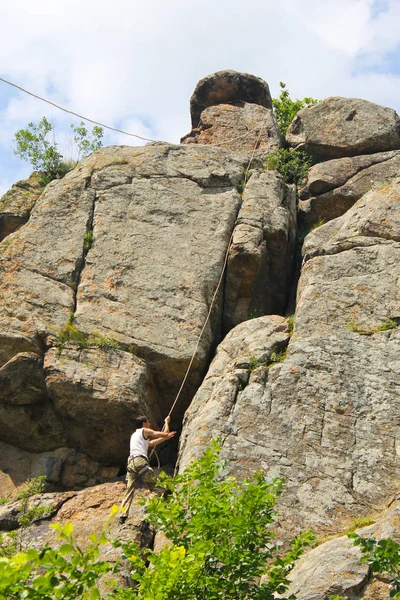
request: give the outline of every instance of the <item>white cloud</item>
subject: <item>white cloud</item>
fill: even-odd
[[[158,138],[175,142],[190,130],[189,99],[198,80],[212,72],[227,68],[253,73],[269,82],[273,95],[279,93],[279,81],[285,81],[292,95],[298,97],[309,95],[319,98],[335,95],[362,97],[400,110],[398,79],[395,75],[371,72],[400,44],[400,3],[396,0],[388,2],[385,10],[377,13],[375,0],[328,0],[324,2],[312,0],[250,0],[246,4],[241,0],[180,0],[160,1],[117,0],[112,4],[103,0],[34,0],[12,0],[2,16],[2,35],[0,39],[0,74],[59,104],[100,121]],[[57,126],[65,131],[72,118],[27,96],[17,93],[0,113],[0,161],[10,146],[13,132],[44,115],[55,118]],[[106,142],[136,144],[135,139],[109,134]],[[0,95],[4,88],[0,82]]]

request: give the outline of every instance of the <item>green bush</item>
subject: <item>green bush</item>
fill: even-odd
[[[390,598],[400,598],[400,544],[389,538],[383,539],[378,541],[373,538],[364,538],[355,533],[351,533],[347,536],[352,540],[355,545],[359,546],[363,555],[360,561],[367,563],[373,573],[380,573],[390,578]]]
[[[310,97],[306,97],[301,100],[292,100],[284,83],[280,82],[281,91],[279,97],[272,100],[275,115],[279,127],[283,136],[285,136],[289,126],[299,110],[316,104],[319,101]]]
[[[267,170],[277,170],[283,177],[286,183],[301,186],[307,178],[308,171],[312,164],[312,158],[307,152],[299,150],[293,149],[277,148],[267,157],[266,164]]]
[[[274,506],[282,490],[282,481],[278,479],[267,482],[263,473],[259,472],[241,484],[233,477],[224,476],[224,463],[219,460],[219,446],[214,442],[203,456],[188,467],[183,474],[173,478],[164,476],[159,483],[171,493],[165,497],[154,498],[146,505],[147,519],[157,530],[161,530],[172,544],[159,552],[147,551],[145,559],[149,561],[151,569],[147,569],[137,553],[131,558],[134,569],[132,576],[139,584],[132,598],[169,600],[230,599],[244,600],[257,599],[272,600],[276,593],[284,593],[288,584],[287,576],[297,559],[314,537],[308,532],[300,535],[293,540],[287,553],[279,552],[270,529],[276,518]],[[260,576],[266,573],[266,582],[258,586]]]
[[[21,129],[16,132],[14,137],[15,145],[14,153],[25,161],[30,162],[33,170],[41,173],[41,179],[43,186],[55,179],[63,177],[67,172],[73,168],[80,159],[92,152],[99,149],[102,144],[101,139],[103,135],[103,129],[100,127],[93,127],[91,134],[81,121],[79,128],[73,125],[70,126],[75,134],[73,139],[78,149],[78,159],[75,161],[66,162],[58,149],[58,145],[55,138],[53,130],[53,126],[44,116],[39,123],[29,123],[26,129]],[[53,137],[52,141],[48,138],[52,135]]]
[[[159,482],[170,494],[148,500],[146,508],[146,520],[166,535],[171,544],[157,553],[149,549],[144,551],[135,543],[114,541],[115,547],[123,547],[122,559],[128,559],[132,568],[131,577],[136,584],[134,588],[119,589],[110,581],[107,597],[116,600],[240,600],[273,600],[277,593],[284,594],[288,585],[287,577],[295,562],[313,538],[310,532],[299,535],[291,542],[289,550],[285,554],[274,542],[274,535],[270,529],[277,517],[273,507],[282,490],[282,481],[278,479],[268,483],[261,471],[239,485],[234,477],[224,477],[224,465],[218,456],[220,448],[214,442],[201,458],[191,464],[182,475],[173,478],[164,475]],[[39,550],[33,549],[0,558],[0,600],[15,600],[25,598],[32,600],[96,600],[100,598],[99,581],[103,575],[111,576],[120,569],[119,563],[113,565],[100,559],[100,547],[108,541],[105,531],[99,537],[92,535],[85,551],[74,542],[72,524],[52,526],[58,530],[61,546],[56,550],[47,545]],[[267,580],[260,586],[259,579],[265,572]]]

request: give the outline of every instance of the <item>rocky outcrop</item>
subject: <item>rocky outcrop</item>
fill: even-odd
[[[295,594],[298,600],[330,600],[331,596],[335,594],[355,600],[361,598],[369,600],[386,600],[389,596],[389,586],[386,578],[372,576],[368,564],[360,562],[361,555],[358,547],[354,546],[348,537],[338,537],[321,544],[302,557],[296,565],[289,577],[292,582],[286,595]],[[357,533],[363,537],[373,537],[377,539],[390,538],[399,542],[400,504],[398,498],[379,516],[374,524],[357,530]]]
[[[173,415],[177,425],[206,370],[210,353],[221,334],[225,298],[225,329],[248,317],[252,310],[284,312],[293,251],[295,197],[274,173],[252,174],[243,199],[236,188],[243,188],[243,169],[250,161],[250,153],[234,153],[212,146],[175,146],[155,144],[139,148],[109,147],[91,156],[63,179],[48,185],[33,210],[28,223],[1,243],[0,368],[0,439],[30,453],[58,453],[65,447],[87,458],[88,464],[86,479],[72,457],[64,460],[70,465],[68,481],[76,474],[76,486],[93,479],[101,470],[99,465],[115,467],[124,463],[136,415],[146,413],[157,428],[169,409],[194,351],[195,355],[190,375]],[[223,268],[228,246],[242,204],[229,258],[226,290],[219,292],[206,331],[197,347],[197,341]],[[238,291],[234,289],[244,270],[252,262],[252,270]],[[64,468],[59,471],[58,484],[65,487]]]
[[[61,418],[69,447],[76,448],[97,462],[113,464],[123,463],[129,446],[129,437],[134,430],[136,416],[145,413],[153,424],[163,421],[157,401],[157,395],[151,375],[144,361],[128,353],[117,350],[107,351],[95,348],[83,349],[67,346],[62,349],[53,348],[48,351],[45,358],[46,386],[57,415]]]
[[[268,84],[262,79],[246,73],[241,73],[231,70],[223,70],[215,73],[206,77],[199,81],[190,100],[190,108],[192,127],[197,128],[202,113],[207,107],[230,103],[249,103],[259,105],[268,109],[272,109],[272,101]]]
[[[289,127],[286,136],[286,140],[291,147],[309,152],[317,160],[325,160],[342,157],[376,153],[400,148],[400,124],[399,117],[393,109],[380,106],[364,100],[350,98],[332,97],[320,102],[313,106],[299,111]]]
[[[234,105],[222,104],[205,108],[201,114],[199,124],[180,140],[182,144],[212,144],[216,146],[220,146],[233,151],[242,151],[255,152],[257,158],[266,156],[281,145],[280,133],[272,110],[256,104],[242,103]]]
[[[309,171],[306,185],[299,191],[299,220],[308,227],[322,221],[326,222],[342,215],[360,198],[371,189],[388,184],[399,176],[400,170],[400,151],[395,151],[337,159],[316,164]]]
[[[285,479],[285,492],[280,501],[282,533],[312,527],[316,532],[330,533],[346,526],[355,516],[376,514],[396,492],[399,472],[397,433],[400,416],[398,410],[399,349],[397,272],[399,261],[399,183],[394,183],[388,189],[370,193],[357,202],[345,215],[316,230],[306,238],[304,263],[299,284],[295,330],[289,344],[286,358],[276,365],[261,364],[253,372],[254,384],[246,386],[241,395],[232,394],[230,381],[235,381],[235,366],[229,366],[230,376],[213,375],[212,369],[196,396],[204,399],[188,410],[182,437],[181,462],[182,467],[206,446],[206,440],[193,434],[204,420],[213,425],[206,438],[223,436],[223,456],[228,459],[231,472],[243,477],[254,471],[254,465],[264,468],[269,477],[280,476]],[[229,398],[229,427],[220,428],[217,416]],[[204,387],[210,379],[218,390],[217,404]],[[381,276],[388,267],[393,274],[390,278]],[[252,334],[243,343],[252,345]],[[270,333],[265,332],[264,338],[267,345]]]
[[[296,196],[293,186],[287,186],[275,172],[266,171],[252,174],[245,186],[242,204],[234,231],[229,254],[225,289],[224,330],[228,331],[234,326],[251,317],[267,314],[285,314],[290,285],[292,281],[296,233]]]
[[[22,532],[23,546],[41,549],[47,543],[54,547],[58,547],[61,543],[57,536],[57,532],[48,525],[68,522],[74,524],[74,542],[84,550],[89,543],[89,537],[93,535],[100,536],[104,529],[109,541],[99,547],[100,560],[106,560],[112,564],[118,561],[120,565],[120,571],[112,578],[118,587],[127,587],[131,583],[130,576],[131,567],[127,560],[122,556],[122,549],[113,547],[112,540],[118,538],[121,543],[128,542],[136,542],[142,547],[147,547],[153,544],[154,532],[145,519],[144,506],[139,503],[145,496],[152,496],[157,492],[143,488],[139,488],[131,507],[129,520],[122,527],[118,525],[118,514],[110,520],[111,508],[121,503],[125,489],[125,484],[120,481],[87,488],[78,492],[54,493],[46,493],[39,496],[33,496],[28,503],[30,507],[46,507],[48,514],[38,519]],[[17,527],[20,514],[18,501],[13,501],[0,507],[0,531],[10,531]],[[108,589],[106,581],[100,581],[100,587],[105,597]]]
[[[11,189],[0,198],[0,241],[27,222],[32,209],[43,190],[41,182],[41,175],[35,172],[26,180],[22,180],[13,185]]]

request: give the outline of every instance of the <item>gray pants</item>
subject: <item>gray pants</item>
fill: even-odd
[[[154,471],[150,466],[148,460],[140,456],[135,458],[131,457],[128,459],[126,480],[127,484],[126,492],[121,506],[122,510],[122,516],[128,516],[129,510],[133,499],[137,481],[139,478],[146,483],[150,485],[153,483]]]

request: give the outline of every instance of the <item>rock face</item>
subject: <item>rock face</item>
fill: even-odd
[[[245,102],[262,106],[269,109],[272,109],[272,101],[268,84],[262,79],[246,73],[241,73],[231,70],[223,70],[215,73],[204,78],[198,82],[190,101],[190,109],[192,125],[193,128],[198,127],[201,114],[207,107],[222,104],[241,102]]]
[[[130,434],[135,428],[135,418],[141,414],[146,414],[152,422],[157,423],[162,421],[160,410],[156,403],[157,395],[151,375],[144,361],[128,353],[117,350],[110,352],[95,348],[87,349],[71,348],[67,346],[60,351],[54,347],[47,352],[45,360],[46,384],[49,396],[64,425],[68,446],[76,448],[98,462],[114,463],[123,462],[129,443]]]
[[[294,188],[286,186],[275,172],[267,171],[253,174],[249,179],[244,189],[242,206],[239,212],[229,254],[225,292],[224,328],[227,332],[234,326],[248,318],[265,314],[285,314],[289,290],[292,279],[295,247],[296,215],[296,198]]]
[[[228,471],[243,479],[261,467],[269,478],[283,477],[286,489],[279,501],[278,539],[286,541],[303,529],[312,528],[318,535],[341,535],[360,515],[378,521],[367,531],[381,537],[394,536],[398,520],[398,499],[386,510],[389,501],[398,493],[400,441],[400,327],[399,274],[400,256],[400,120],[394,111],[359,99],[330,98],[298,113],[286,136],[291,147],[306,149],[323,162],[311,168],[296,211],[296,192],[274,172],[264,170],[264,157],[281,144],[267,83],[250,75],[224,70],[200,81],[191,100],[192,131],[179,146],[160,143],[141,147],[108,147],[90,156],[61,180],[49,184],[42,193],[34,179],[16,185],[0,202],[0,311],[0,496],[12,497],[27,478],[44,474],[52,491],[31,501],[49,506],[51,520],[73,520],[80,540],[99,530],[112,505],[121,501],[125,485],[117,479],[125,465],[129,438],[137,415],[145,413],[157,428],[168,413],[193,355],[193,364],[172,418],[177,429],[187,408],[180,442],[179,469],[203,452],[213,437],[221,438]],[[334,592],[350,599],[384,600],[388,593],[386,583],[373,579],[346,538],[338,537],[309,552],[293,573],[291,590],[305,600],[328,600]],[[301,228],[328,221],[304,238],[294,329],[287,313],[298,230],[297,217]],[[117,536],[152,545],[154,533],[145,526],[143,510],[134,504],[128,524]],[[55,542],[44,518],[34,523],[27,533],[31,543]],[[0,530],[18,527],[18,502],[0,507]],[[115,550],[108,546],[104,555],[116,560]]]
[[[281,145],[280,133],[272,110],[256,104],[240,103],[240,105],[221,104],[205,108],[201,114],[199,124],[180,140],[182,144],[211,144],[235,151],[255,151],[257,157],[266,156]]]
[[[380,187],[391,182],[399,176],[400,170],[400,151],[395,151],[337,159],[317,164],[310,169],[306,185],[300,190],[299,213],[299,219],[304,223],[309,226],[322,221],[326,222],[344,214],[357,200],[374,187]]]
[[[296,565],[289,577],[292,582],[286,595],[295,594],[298,600],[328,600],[335,594],[348,598],[356,599],[361,598],[371,600],[386,600],[389,596],[389,587],[388,582],[381,578],[371,576],[369,565],[360,562],[361,555],[359,549],[353,545],[348,537],[339,537],[322,544],[302,557]],[[390,537],[399,543],[400,503],[397,498],[377,519],[376,523],[358,530],[357,533],[363,537],[372,537],[379,539]]]
[[[30,213],[42,191],[42,187],[39,173],[34,173],[26,180],[22,180],[13,185],[11,189],[0,198],[0,241],[8,235],[16,230],[28,221]]]
[[[380,106],[364,100],[348,98],[332,97],[318,103],[314,106],[299,111],[287,131],[286,140],[291,147],[306,150],[318,160],[325,160],[342,157],[376,153],[400,148],[400,119],[394,110]]]
[[[246,318],[253,307],[268,311],[274,302],[283,312],[294,237],[294,197],[275,174],[253,175],[243,200],[237,189],[243,182],[243,168],[250,163],[249,153],[234,153],[212,146],[174,146],[158,144],[139,148],[123,147],[106,148],[87,159],[63,179],[49,184],[35,206],[27,224],[1,242],[0,367],[0,440],[27,452],[51,453],[65,465],[57,471],[61,488],[76,475],[76,485],[101,480],[101,466],[114,468],[125,463],[129,441],[138,414],[146,414],[157,428],[169,410],[194,351],[193,367],[173,415],[177,426],[206,369],[210,353],[221,335],[224,309],[225,328]],[[225,262],[229,243],[243,203],[230,254],[226,292],[221,288],[202,340],[196,345]],[[239,292],[233,290],[240,273],[250,261],[254,268]],[[111,343],[112,348],[96,347],[92,339]],[[73,454],[59,456],[66,448]],[[274,255],[282,255],[275,266]],[[89,466],[80,468],[83,459]],[[260,193],[260,205],[254,196]]]
[[[210,373],[197,394],[204,401],[192,405],[188,412],[182,436],[181,463],[182,467],[206,447],[206,439],[193,437],[193,433],[204,420],[212,424],[206,438],[223,436],[223,456],[229,460],[231,471],[242,477],[253,471],[255,465],[263,467],[269,477],[281,476],[286,480],[285,492],[280,501],[281,522],[283,533],[311,527],[319,533],[337,531],[355,517],[380,511],[396,492],[399,475],[398,445],[399,401],[399,354],[400,335],[396,325],[400,316],[397,283],[399,256],[400,181],[387,188],[367,194],[343,216],[318,229],[306,238],[304,263],[299,283],[295,331],[290,341],[286,359],[274,366],[261,365],[253,373],[254,385],[247,385],[242,394],[232,394],[230,381],[235,381],[235,366],[229,366],[230,376]],[[218,391],[217,405],[205,388],[210,377]],[[229,416],[229,427],[220,430],[218,415],[225,410]],[[381,277],[387,268],[392,272],[392,277]],[[385,331],[388,318],[392,319],[391,329]],[[253,339],[250,334],[243,343],[250,345]]]

